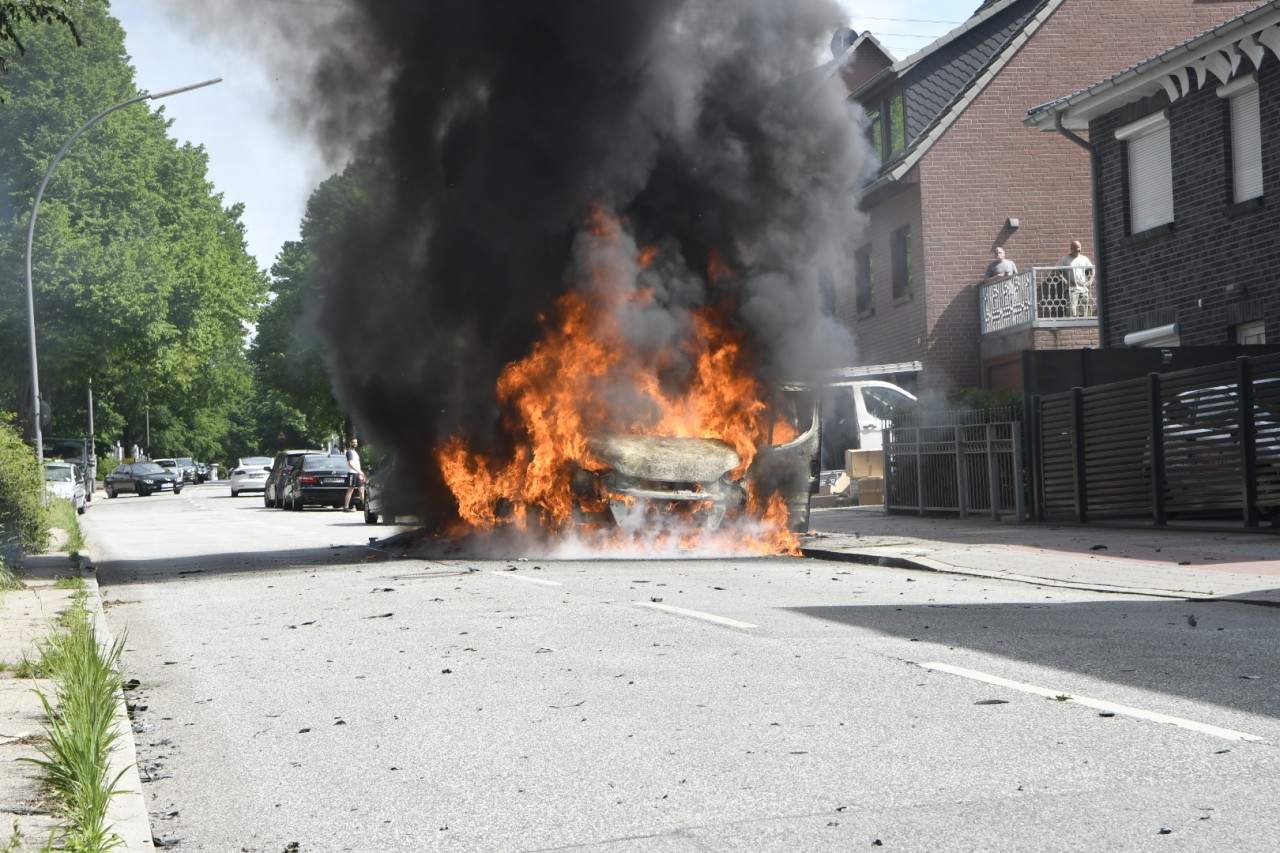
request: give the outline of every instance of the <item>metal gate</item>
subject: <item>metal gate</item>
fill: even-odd
[[[885,506],[887,512],[934,512],[957,513],[961,518],[977,512],[999,518],[1002,513],[1014,513],[1019,520],[1026,520],[1022,424],[1015,409],[915,413],[897,416],[892,424],[885,427]]]

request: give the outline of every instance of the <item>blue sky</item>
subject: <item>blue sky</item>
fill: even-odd
[[[209,176],[226,204],[244,202],[248,247],[262,268],[269,268],[284,241],[295,239],[306,201],[315,186],[343,164],[324,163],[313,145],[277,115],[275,93],[289,82],[271,79],[248,50],[240,51],[193,29],[183,16],[188,3],[218,3],[226,0],[113,0],[111,8],[126,30],[126,42],[141,90],[160,91],[221,76],[224,83],[155,102],[173,122],[171,135],[204,146],[210,158]],[[866,2],[841,1],[855,30],[870,30],[898,58],[906,56],[958,25],[980,5],[980,0],[877,0]]]

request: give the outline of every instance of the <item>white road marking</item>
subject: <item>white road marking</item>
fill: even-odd
[[[653,602],[634,602],[638,605],[715,623],[731,627],[744,628],[756,628],[756,625],[706,613]]]
[[[490,574],[511,579],[519,580],[531,583],[549,586],[561,586],[562,584],[558,582],[531,577],[503,571],[491,571]]]
[[[1006,679],[977,671],[935,662],[924,662],[917,665],[927,669],[951,674],[1048,698],[1069,697],[1065,700],[1106,712],[1125,715],[1160,723],[1164,723],[1231,740],[1262,741],[1261,737],[1194,721],[1095,699],[1070,694],[1064,690],[1052,690]]]

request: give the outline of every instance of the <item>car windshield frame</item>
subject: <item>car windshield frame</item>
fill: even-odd
[[[45,466],[44,471],[44,480],[47,482],[75,482],[76,478],[75,470],[70,466],[56,465],[58,466]]]
[[[270,457],[248,457],[240,459],[237,468],[255,468],[253,467],[269,468],[273,465],[274,459]]]
[[[128,472],[137,475],[160,474],[169,473],[168,469],[155,462],[141,462],[133,464]]]

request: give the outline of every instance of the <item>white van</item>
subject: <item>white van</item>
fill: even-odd
[[[915,395],[889,382],[877,380],[853,380],[828,384],[823,394],[821,470],[826,471],[845,469],[845,450],[854,449],[879,451],[883,449],[883,422],[892,418],[894,409],[904,404],[917,401]]]

